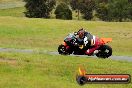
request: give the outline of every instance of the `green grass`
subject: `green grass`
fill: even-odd
[[[131,88],[132,86],[132,84],[90,84],[82,86],[79,86],[76,82],[75,78],[77,73],[78,73],[78,67],[81,65],[83,65],[87,71],[88,74],[128,74],[132,75],[132,64],[129,62],[118,61],[114,61],[110,59],[105,59],[107,60],[101,59],[97,59],[82,57],[59,56],[54,55],[38,54],[29,54],[9,53],[0,53],[0,58],[4,59],[2,60],[4,61],[0,61],[0,87],[3,88],[70,88],[116,88],[118,87],[123,88]]]
[[[31,19],[27,18],[5,17],[0,17],[0,47],[9,48],[24,48],[39,49],[51,51],[56,51],[58,46],[58,45],[62,43],[64,38],[68,33],[76,31],[80,28],[85,28],[89,32],[100,37],[109,37],[113,38],[113,41],[110,43],[109,44],[113,49],[113,54],[116,55],[132,55],[132,31],[132,23],[130,22],[121,22],[123,23],[115,22],[111,22],[93,21],[86,21],[68,20],[70,21],[65,20],[47,19]]]
[[[21,0],[3,0],[1,1],[0,2],[0,9],[6,9],[13,10],[11,9],[10,8],[23,7],[24,7],[25,4],[26,3]],[[18,9],[18,11],[19,11],[19,10]],[[10,12],[11,12],[11,11],[10,10]]]
[[[0,88],[119,88],[117,87],[124,88],[132,88],[132,84],[90,84],[82,86],[79,86],[76,82],[75,78],[78,71],[78,66],[83,65],[87,71],[88,74],[128,74],[132,75],[132,62],[122,61],[117,61],[109,59],[97,59],[85,57],[60,56],[55,55],[41,54],[34,54],[12,53],[6,53],[0,52]],[[76,31],[80,28],[86,28],[88,32],[89,32],[100,37],[110,37],[114,40],[109,44],[113,49],[113,55],[119,55],[132,56],[132,22],[113,22],[91,21],[64,20],[48,19],[43,19],[25,18],[23,12],[25,11],[25,7],[18,7],[16,8],[4,9],[0,9],[0,47],[7,48],[21,48],[37,50],[57,51],[58,45],[62,43],[64,38],[68,33]],[[0,0],[0,3],[18,2],[21,0]],[[75,11],[73,14],[73,19],[77,19]],[[55,17],[52,13],[52,18],[56,18]]]
[[[42,54],[34,54],[12,53],[4,53],[0,52],[0,88],[119,88],[117,87],[124,88],[132,88],[132,84],[92,84],[80,86],[76,83],[75,77],[78,71],[78,66],[83,65],[87,71],[88,74],[128,74],[132,75],[132,62],[122,61],[116,61],[109,59],[97,59],[82,57],[59,56],[54,55]],[[113,55],[119,55],[132,56],[132,22],[113,22],[91,21],[87,21],[67,20],[45,19],[25,18],[23,13],[25,9],[22,6],[17,8],[7,9],[1,9],[0,12],[0,47],[7,48],[21,48],[37,50],[57,51],[58,45],[62,43],[64,38],[68,33],[76,31],[80,28],[85,28],[89,32],[100,37],[110,37],[114,40],[109,44],[113,49]],[[75,12],[74,15],[74,19],[77,19]],[[52,17],[55,18],[54,14]]]
[[[4,9],[0,9],[0,16],[6,16],[19,17],[24,17],[24,13],[25,9],[24,7],[15,7],[17,8]]]
[[[12,2],[19,1],[23,1],[21,0],[0,0],[0,3],[7,2]]]

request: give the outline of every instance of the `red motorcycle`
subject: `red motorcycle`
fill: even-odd
[[[79,45],[76,46],[74,39],[75,40],[76,40],[73,34],[69,34],[68,37],[67,36],[64,40],[64,43],[60,45],[59,44],[58,50],[59,54],[64,55],[68,55],[72,54],[77,55],[87,55],[85,53],[87,49],[93,48],[95,46],[89,46],[89,41],[91,41],[92,37],[93,36],[86,36],[85,41],[84,39],[84,44],[82,45],[77,46]],[[95,50],[99,52],[95,54],[93,54],[100,58],[107,58],[111,56],[112,54],[112,48],[108,45],[106,45],[107,43],[112,41],[112,38],[99,38],[100,45],[99,45],[98,49]],[[93,55],[92,53],[91,56],[93,56]]]

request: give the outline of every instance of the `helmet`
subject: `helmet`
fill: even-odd
[[[85,31],[83,28],[81,29],[76,33],[79,35],[79,38],[83,38],[84,36]]]

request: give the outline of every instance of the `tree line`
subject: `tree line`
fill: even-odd
[[[95,17],[96,17],[101,20],[106,21],[120,21],[118,22],[127,21],[131,21],[132,19],[132,0],[23,0],[27,3],[25,5],[26,11],[24,12],[26,17],[33,18],[50,18],[50,14],[53,9],[55,9],[54,14],[55,14],[57,19],[64,19],[71,20],[72,18],[72,12],[75,11],[76,11],[79,20],[80,18],[80,13],[82,17],[87,20],[91,20]]]

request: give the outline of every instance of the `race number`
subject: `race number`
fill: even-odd
[[[84,45],[86,46],[88,44],[88,40],[86,36],[84,39]]]

